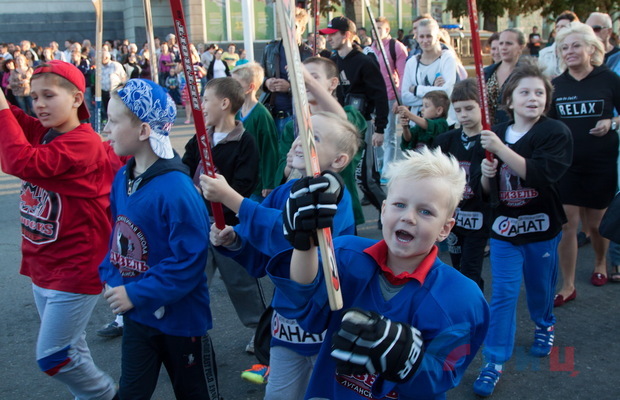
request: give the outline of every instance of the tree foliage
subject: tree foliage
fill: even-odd
[[[612,13],[619,10],[619,5],[618,0],[478,0],[477,3],[478,12],[484,16],[485,24],[483,29],[496,31],[497,27],[496,22],[498,17],[504,16],[506,12],[511,16],[526,15],[541,10],[543,16],[555,16],[566,10],[573,10],[582,20],[586,19],[590,12],[597,10],[601,12]],[[452,13],[455,18],[468,15],[467,0],[448,0],[446,10]]]

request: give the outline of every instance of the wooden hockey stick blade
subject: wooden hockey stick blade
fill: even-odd
[[[296,121],[298,125],[306,166],[306,171],[309,176],[315,176],[320,174],[320,170],[310,118],[310,114],[302,68],[303,68],[295,35],[295,3],[291,0],[276,0],[276,13],[281,27],[290,83],[293,99]],[[339,276],[335,258],[331,229],[325,228],[317,232],[321,254],[322,264],[330,307],[333,311],[343,308],[343,303]]]
[[[151,73],[151,80],[154,82],[159,84],[158,67],[157,62],[156,51],[154,41],[154,31],[152,18],[151,5],[151,0],[143,0],[143,6],[145,18],[145,27],[146,33],[149,52],[149,65]],[[163,81],[162,84],[163,87]]]
[[[181,0],[170,0],[171,10],[176,33],[178,40],[182,63],[190,96],[190,103],[196,131],[198,145],[203,169],[209,177],[215,178],[215,171],[210,144],[205,125],[203,113],[201,107],[201,99],[197,84],[197,79],[191,62],[190,47],[184,15],[182,7]],[[211,208],[217,229],[224,229],[225,225],[223,210],[221,203],[211,202]]]

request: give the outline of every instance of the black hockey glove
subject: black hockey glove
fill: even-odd
[[[294,248],[300,250],[310,250],[312,238],[317,245],[316,233],[317,229],[332,227],[333,219],[337,211],[337,206],[343,195],[343,182],[339,175],[329,171],[324,171],[321,176],[302,178],[293,184],[289,198],[283,211],[283,221],[284,235]]]
[[[402,382],[412,378],[420,364],[424,353],[421,333],[416,329],[405,323],[396,322],[386,318],[375,312],[352,308],[344,313],[342,320],[341,328],[333,335],[331,356],[336,359],[338,373],[350,375],[370,373],[371,374],[381,374],[385,379],[395,382]]]

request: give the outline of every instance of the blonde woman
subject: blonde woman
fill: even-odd
[[[435,90],[443,90],[449,97],[456,81],[458,60],[453,50],[443,50],[440,40],[440,30],[436,21],[432,19],[422,19],[418,24],[416,37],[422,52],[412,57],[407,61],[401,87],[401,92],[403,104],[411,107],[411,112],[417,115],[422,106],[422,99],[426,93]]]
[[[617,181],[618,136],[616,132],[620,119],[614,116],[614,109],[620,112],[620,77],[603,65],[604,47],[590,26],[573,21],[568,28],[563,29],[557,34],[556,45],[563,73],[553,80],[555,91],[549,116],[565,123],[571,130],[574,143],[574,151],[571,166],[559,183],[559,191],[568,222],[563,226],[562,237],[558,249],[563,281],[562,287],[554,301],[556,308],[576,298],[575,276],[577,253],[577,230],[581,220],[583,230],[591,237],[595,256],[591,284],[601,286],[607,282],[606,253],[609,242],[599,234],[598,228],[604,212],[615,194]]]

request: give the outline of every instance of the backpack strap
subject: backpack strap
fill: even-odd
[[[392,66],[393,70],[396,70],[396,58],[397,60],[396,51],[396,40],[393,38],[391,38],[389,44],[390,52],[392,60]]]

